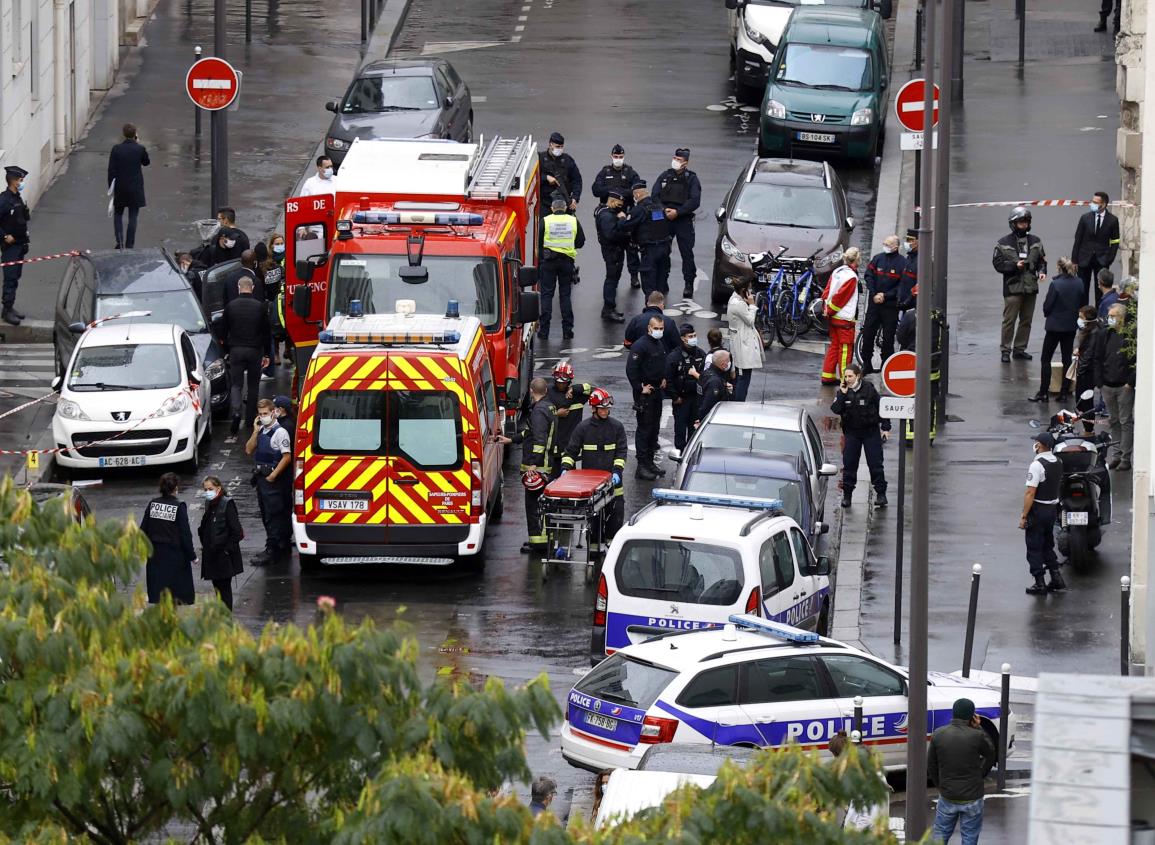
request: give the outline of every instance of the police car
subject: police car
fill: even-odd
[[[807,749],[825,749],[837,732],[853,730],[855,696],[862,697],[862,740],[881,754],[886,768],[903,768],[906,757],[908,679],[906,671],[864,652],[806,631],[746,614],[735,614],[725,627],[687,633],[674,633],[624,648],[589,671],[569,693],[562,732],[562,756],[573,766],[598,771],[610,768],[636,768],[647,750],[663,743],[774,747],[795,743]],[[998,746],[999,692],[966,679],[931,671],[928,675],[928,733],[950,721],[953,702],[962,696],[973,700],[983,728]],[[1010,713],[1008,747],[1013,744],[1017,719]]]

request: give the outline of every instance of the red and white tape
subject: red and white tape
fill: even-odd
[[[88,254],[91,250],[73,250],[71,251],[48,255],[0,263],[0,267],[4,267],[20,265],[68,257],[78,256],[82,254]]]
[[[1092,201],[1083,199],[1042,199],[1038,200],[998,201],[949,204],[949,208],[979,208],[1002,207],[1080,207],[1089,206]],[[1137,208],[1138,204],[1125,201],[1113,201],[1108,204],[1113,207],[1126,208]]]

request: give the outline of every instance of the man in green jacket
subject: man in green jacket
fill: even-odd
[[[997,753],[991,740],[981,726],[973,701],[962,697],[953,704],[951,723],[935,730],[930,739],[927,765],[928,775],[940,792],[934,825],[934,840],[947,845],[957,824],[961,824],[962,845],[977,845],[983,818],[984,779],[997,760]]]

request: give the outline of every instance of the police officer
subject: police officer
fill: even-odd
[[[159,495],[147,503],[140,527],[153,546],[146,564],[146,584],[149,603],[159,603],[164,592],[170,592],[175,604],[193,604],[195,597],[192,574],[192,565],[196,559],[186,505],[177,498],[179,478],[174,472],[163,473],[159,481]]]
[[[657,177],[655,192],[669,222],[671,234],[676,238],[681,258],[684,283],[683,297],[692,297],[697,270],[693,253],[695,241],[694,215],[701,203],[701,186],[697,174],[687,168],[691,151],[687,148],[677,148],[669,168]]]
[[[547,541],[539,504],[550,470],[557,417],[554,405],[546,398],[549,386],[545,379],[538,377],[530,381],[529,390],[530,411],[522,417],[521,426],[513,438],[498,436],[498,441],[504,443],[517,443],[522,445],[522,459],[520,467],[525,495],[525,512],[529,539],[520,547],[523,554],[544,549]]]
[[[707,365],[698,383],[698,399],[695,418],[692,425],[696,428],[700,422],[718,402],[730,400],[732,387],[729,376],[731,365],[731,357],[729,351],[720,347],[709,355]]]
[[[632,187],[634,205],[625,219],[620,219],[618,225],[622,232],[629,233],[640,250],[640,271],[642,290],[647,296],[656,291],[668,293],[668,280],[670,269],[671,225],[660,203],[650,195],[645,180],[637,180]]]
[[[628,452],[627,438],[624,424],[609,415],[614,402],[612,395],[604,388],[595,388],[590,395],[589,404],[593,410],[591,418],[582,420],[576,427],[567,442],[562,463],[562,469],[573,469],[579,460],[583,469],[611,472],[614,486],[614,496],[606,522],[606,537],[600,537],[600,525],[595,522],[589,548],[589,552],[598,552],[608,545],[624,522],[623,478]]]
[[[596,176],[591,192],[604,204],[608,204],[609,197],[614,190],[620,192],[626,213],[633,206],[632,187],[639,178],[635,169],[625,163],[625,149],[621,144],[615,144],[611,151],[611,163],[603,167]],[[628,244],[625,253],[626,266],[630,275],[631,287],[636,289],[641,286],[638,273],[640,261],[636,245]],[[615,285],[620,274],[621,264],[618,264],[618,275],[614,275]]]
[[[557,131],[550,134],[547,152],[539,153],[539,165],[541,169],[540,194],[542,208],[551,204],[555,196],[560,196],[568,209],[572,211],[576,210],[583,184],[580,171],[574,159],[569,154],[564,152],[564,137]]]
[[[879,412],[880,398],[876,388],[862,377],[862,368],[853,362],[846,367],[831,407],[832,412],[840,417],[843,434],[843,496],[841,504],[844,509],[850,507],[856,482],[860,457],[864,451],[870,472],[871,482],[876,491],[875,504],[877,508],[885,508],[888,504],[886,495],[887,483],[885,477],[883,455],[883,442],[889,438],[891,420],[881,417]]]
[[[1002,275],[1002,287],[1004,304],[1001,337],[1001,361],[1008,364],[1012,357],[1017,360],[1030,360],[1033,356],[1025,350],[1029,340],[1038,291],[1047,274],[1047,261],[1040,237],[1030,234],[1032,215],[1028,208],[1016,206],[1007,218],[1011,232],[996,243],[992,259],[993,268]]]
[[[699,348],[695,327],[687,322],[679,326],[680,346],[667,355],[667,392],[671,399],[674,423],[674,446],[679,451],[684,448],[697,417],[699,379],[705,370],[705,352]]]
[[[277,561],[287,561],[291,553],[291,483],[292,449],[290,433],[278,423],[273,401],[263,397],[257,404],[258,414],[253,423],[253,430],[245,445],[246,454],[254,457],[252,483],[257,488],[259,509],[266,534],[265,551],[252,560],[253,566],[262,566]]]
[[[629,257],[635,264],[638,260],[636,248],[632,245],[628,234],[618,228],[618,220],[625,220],[624,198],[628,193],[612,187],[603,202],[595,211],[596,230],[607,274],[603,285],[603,304],[601,316],[604,321],[624,323],[624,315],[616,309],[617,289],[624,261]],[[631,273],[631,278],[636,278],[636,268]]]
[[[295,445],[295,438],[297,430],[297,418],[293,410],[292,400],[287,395],[277,395],[274,399],[275,414],[278,422],[289,433],[291,442]]]
[[[233,416],[231,431],[235,435],[239,430],[243,420],[252,420],[255,413],[262,369],[269,365],[268,350],[271,335],[266,308],[253,295],[253,278],[243,277],[238,282],[238,296],[225,307],[221,325],[222,336],[227,350],[231,377],[231,405]],[[242,394],[246,395],[244,412],[242,417]]]
[[[636,477],[651,481],[664,475],[664,471],[657,466],[658,438],[664,390],[666,386],[667,353],[663,344],[664,324],[661,316],[653,316],[649,322],[647,335],[632,345],[627,361],[627,376],[632,386],[637,418],[635,445],[637,456]]]
[[[5,168],[6,189],[0,196],[0,261],[5,263],[19,261],[27,255],[29,247],[28,224],[30,220],[30,213],[21,196],[23,181],[28,172],[19,166],[9,166]],[[18,326],[25,315],[15,309],[15,299],[23,267],[22,263],[3,267],[3,286],[1,319],[13,326]]]
[[[539,286],[541,301],[538,335],[542,340],[548,340],[554,292],[558,291],[564,339],[572,339],[574,335],[574,320],[571,291],[576,282],[575,273],[576,250],[584,246],[585,237],[577,217],[567,209],[564,199],[556,198],[551,202],[551,214],[542,219],[542,252],[539,264]]]
[[[554,406],[557,419],[554,443],[554,454],[551,458],[551,480],[559,476],[561,472],[561,456],[570,440],[573,432],[582,420],[585,406],[594,388],[588,383],[574,383],[575,373],[572,364],[566,360],[562,360],[553,369],[553,383],[547,393],[547,400]]]
[[[906,266],[905,258],[899,253],[899,240],[896,234],[884,238],[882,252],[874,256],[868,264],[864,277],[867,291],[868,303],[862,329],[862,362],[864,374],[874,372],[873,351],[879,329],[882,333],[881,357],[884,363],[894,352],[895,335],[899,316],[899,298],[902,292],[903,276]]]
[[[1028,595],[1043,595],[1050,591],[1057,592],[1067,589],[1060,571],[1060,565],[1055,552],[1054,530],[1062,475],[1062,464],[1052,451],[1056,441],[1050,432],[1040,432],[1033,437],[1035,457],[1028,469],[1023,506],[1019,527],[1025,530],[1027,563],[1035,582],[1025,589]],[[1049,585],[1044,577],[1048,569],[1051,575]]]

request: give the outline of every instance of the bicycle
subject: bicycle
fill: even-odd
[[[780,284],[776,297],[775,307],[776,329],[779,342],[788,349],[798,337],[807,333],[811,328],[820,329],[814,320],[811,305],[821,297],[821,290],[816,281],[813,263],[821,249],[808,258],[779,260],[778,280]]]
[[[768,279],[768,272],[775,267],[788,247],[782,246],[777,254],[772,256],[764,252],[751,254],[750,259],[755,276],[755,286],[764,286],[755,293],[755,327],[760,336],[763,348],[768,349],[772,345],[775,332],[776,317],[775,312],[775,300],[782,281],[782,270],[780,266],[777,275]]]

